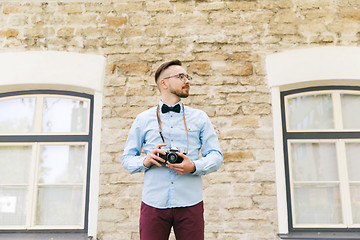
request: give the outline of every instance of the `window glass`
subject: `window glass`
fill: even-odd
[[[49,184],[74,183],[83,183],[85,172],[85,145],[41,145],[40,152],[40,159],[38,179],[38,183]]]
[[[321,94],[319,95],[312,95],[300,96],[292,98],[287,99],[287,114],[288,120],[287,124],[288,128],[293,130],[310,129],[334,129],[333,110],[333,106],[331,94]]]
[[[349,142],[345,144],[348,173],[348,176],[350,184],[350,198],[352,209],[353,223],[356,224],[360,224],[360,168],[360,143],[353,143]]]
[[[70,132],[76,133],[83,132],[87,132],[88,114],[88,102],[86,101],[72,99],[62,98],[48,97],[44,97],[44,104],[43,121],[42,128],[43,132],[54,133],[65,132],[63,133]]]
[[[0,146],[0,184],[28,184],[29,178],[29,170],[32,159],[32,146]]]
[[[36,220],[35,225],[81,225],[83,220],[82,218],[83,214],[82,201],[82,188],[78,186],[40,186],[38,193],[38,200],[36,214]]]
[[[332,184],[295,184],[294,190],[295,214],[295,220],[296,224],[338,224],[342,223],[342,216],[340,195],[339,186]]]
[[[294,181],[329,181],[338,180],[338,171],[336,155],[336,150],[335,143],[291,143],[291,162],[293,178]]]
[[[341,101],[342,111],[343,125],[344,129],[360,129],[360,107],[359,109],[360,103],[360,95],[346,94],[341,94]]]
[[[360,181],[360,143],[346,143],[345,147],[346,151],[346,155],[348,171],[349,180],[352,181]]]
[[[34,119],[35,113],[36,97],[26,97],[24,98],[8,99],[0,101],[0,134],[12,134],[25,133],[29,133],[34,131]]]
[[[28,192],[26,187],[16,186],[0,186],[0,225],[6,225],[4,226],[15,225],[26,225],[26,204],[27,196]]]
[[[360,224],[360,183],[358,184],[351,184],[350,186],[350,190],[352,209],[353,223],[356,224]]]

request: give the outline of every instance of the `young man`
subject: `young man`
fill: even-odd
[[[181,99],[189,96],[191,78],[179,60],[174,60],[161,65],[156,72],[155,79],[162,98],[158,105],[138,115],[131,127],[122,157],[122,166],[132,174],[138,172],[145,172],[140,218],[140,240],[168,240],[172,226],[177,240],[204,240],[204,226],[202,192],[202,181],[201,176],[218,170],[223,162],[223,157],[215,131],[206,113],[183,105]],[[140,156],[142,149],[147,156]],[[200,149],[203,157],[199,158]]]

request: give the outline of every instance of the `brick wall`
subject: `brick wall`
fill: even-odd
[[[98,240],[138,239],[138,222],[142,183],[142,174],[130,175],[121,168],[120,159],[129,128],[135,116],[144,110],[157,104],[159,97],[153,78],[154,71],[161,62],[177,58],[183,61],[189,72],[193,77],[191,95],[185,102],[190,106],[203,109],[208,113],[217,131],[224,155],[224,166],[216,173],[204,177],[204,191],[206,226],[206,239],[233,239],[259,240],[277,239],[277,221],[270,93],[266,80],[264,60],[267,54],[297,48],[315,46],[358,46],[360,39],[360,2],[356,0],[255,0],[242,1],[200,0],[164,0],[156,1],[134,0],[109,0],[89,3],[30,3],[0,3],[0,50],[5,51],[36,50],[52,50],[102,54],[107,58],[104,94],[99,211]]]

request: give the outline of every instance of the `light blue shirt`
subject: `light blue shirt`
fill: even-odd
[[[221,152],[219,142],[213,127],[209,118],[204,111],[185,106],[185,117],[188,130],[189,140],[188,158],[195,163],[196,172],[181,175],[171,169],[164,166],[160,167],[153,165],[148,168],[143,165],[145,157],[140,156],[142,149],[146,155],[151,151],[159,144],[163,143],[159,133],[159,127],[157,119],[157,106],[143,112],[137,116],[130,130],[123,154],[121,158],[123,167],[131,173],[145,172],[144,181],[144,186],[142,196],[142,201],[146,204],[153,207],[162,209],[168,208],[192,206],[202,201],[202,181],[201,176],[218,170],[221,166],[223,162],[223,156]],[[182,107],[180,113],[170,112],[164,114],[160,111],[163,104],[160,100],[159,106],[162,131],[167,148],[175,147],[186,151],[187,147],[187,139],[183,117],[183,111]],[[200,159],[199,156],[200,150],[202,156]],[[183,106],[181,100],[179,105]]]

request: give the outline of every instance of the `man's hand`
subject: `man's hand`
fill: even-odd
[[[173,170],[181,175],[188,173],[194,172],[196,169],[194,162],[193,162],[185,155],[181,153],[177,152],[176,154],[181,157],[183,158],[183,159],[182,163],[170,164],[172,163],[167,162],[166,166]]]
[[[160,148],[167,145],[163,143],[158,145],[157,145],[155,149],[148,153],[148,154],[144,160],[143,164],[145,167],[149,167],[154,164],[160,167],[163,166],[158,162],[165,162],[165,160],[158,156],[157,153],[160,153],[164,155],[167,154],[162,150]]]

